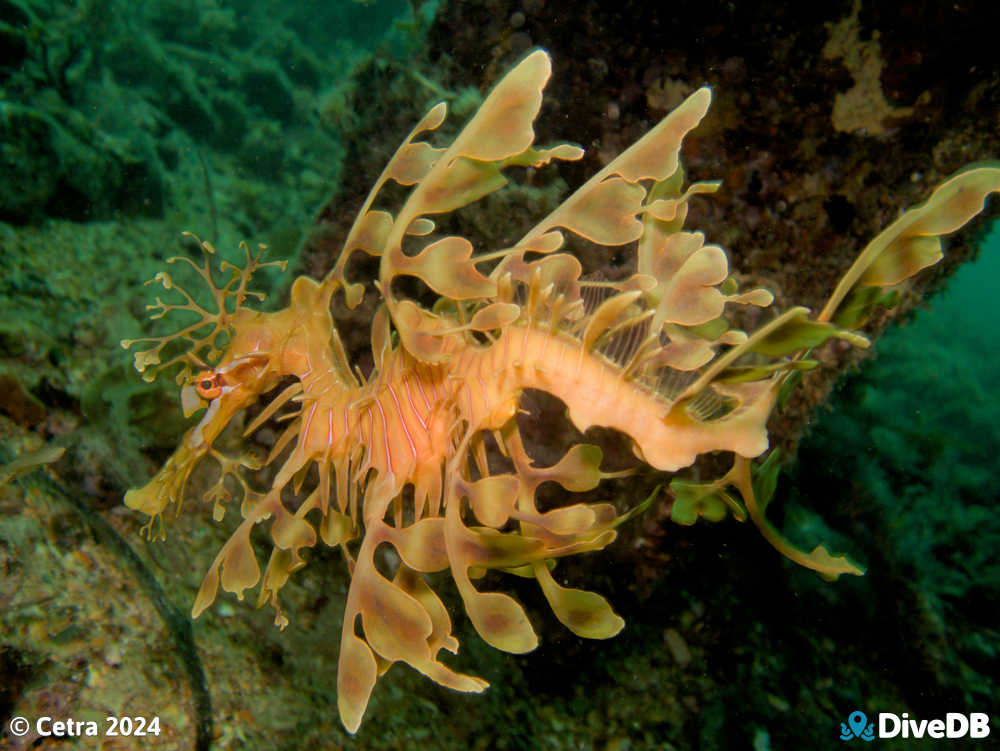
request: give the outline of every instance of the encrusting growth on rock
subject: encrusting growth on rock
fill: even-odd
[[[201,320],[135,354],[135,365],[148,378],[179,362],[184,414],[205,410],[173,455],[146,486],[128,491],[125,503],[150,516],[146,534],[171,503],[179,508],[191,470],[208,455],[220,464],[220,477],[205,495],[221,520],[235,488],[242,494],[241,521],[210,567],[192,609],[196,617],[214,601],[219,587],[238,595],[260,583],[258,604],[272,603],[279,627],[287,623],[277,596],[291,574],[307,564],[301,550],[322,543],[341,548],[351,576],[341,641],[338,687],[340,718],[351,733],[358,729],[377,678],[395,662],[404,662],[442,685],[466,692],[483,691],[485,680],[453,671],[439,656],[459,649],[448,612],[423,574],[449,570],[476,631],[495,648],[520,654],[536,647],[536,635],[521,604],[505,593],[480,591],[475,583],[489,568],[536,579],[558,619],[579,636],[608,639],[625,625],[600,594],[560,586],[550,572],[558,558],[609,546],[620,525],[654,498],[623,514],[610,503],[577,503],[544,511],[535,502],[538,486],[551,480],[572,493],[594,489],[606,476],[599,447],[578,443],[553,466],[536,466],[523,445],[515,417],[522,391],[537,388],[563,400],[576,427],[614,427],[631,441],[636,456],[658,470],[676,473],[707,452],[731,452],[733,467],[715,482],[671,481],[676,522],[748,516],[779,551],[826,576],[863,573],[854,563],[819,546],[809,554],[793,547],[765,517],[777,474],[776,454],[752,464],[768,450],[766,420],[803,371],[815,366],[808,351],[834,337],[866,347],[858,328],[878,306],[892,305],[894,288],[941,257],[940,236],[958,229],[982,210],[987,195],[1000,189],[1000,167],[978,166],[955,175],[871,242],[818,315],[796,306],[749,333],[730,327],[727,305],[770,306],[773,297],[764,289],[739,290],[722,249],[683,227],[691,199],[717,191],[719,182],[685,184],[679,156],[683,138],[705,117],[712,92],[702,87],[508,248],[480,250],[464,237],[436,233],[435,219],[505,187],[504,168],[579,159],[583,151],[575,145],[535,146],[533,125],[551,69],[547,53],[535,50],[499,81],[467,126],[445,147],[425,140],[445,119],[446,105],[438,104],[419,122],[379,176],[326,279],[297,278],[287,309],[261,313],[248,307],[250,276],[263,264],[246,249],[246,267],[222,266],[231,278],[218,288],[209,267],[212,247],[204,242],[205,265],[195,267],[212,289],[215,311],[202,308],[183,290],[184,303],[151,305],[161,314],[192,310]],[[364,297],[365,285],[347,278],[348,260],[358,250],[379,258],[377,289],[383,298],[370,328],[374,370],[365,378],[349,361],[330,312],[331,299],[341,290],[351,308]],[[284,407],[287,425],[267,458],[225,456],[212,445],[234,416],[283,383],[285,387],[244,430],[249,436]],[[599,246],[636,246],[636,273],[621,282],[586,280],[579,259],[562,249],[566,232]],[[395,215],[372,205],[389,181],[412,187]],[[252,527],[268,520],[272,551],[262,574],[251,541]],[[413,277],[439,297],[431,308],[400,292],[402,276]],[[271,486],[259,492],[244,472],[273,465]],[[398,562],[387,577],[375,561],[380,545],[394,548]],[[183,345],[175,356],[160,362],[177,341]],[[176,290],[169,275],[155,279]]]

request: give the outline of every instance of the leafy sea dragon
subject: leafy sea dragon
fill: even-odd
[[[435,146],[425,138],[445,120],[446,104],[434,106],[410,133],[380,175],[347,235],[341,254],[322,282],[302,275],[292,285],[289,307],[273,313],[249,308],[251,276],[265,264],[245,246],[246,267],[221,264],[228,281],[216,287],[206,242],[203,266],[186,259],[209,284],[214,304],[205,309],[182,289],[183,303],[155,303],[156,318],[177,310],[192,312],[198,320],[172,336],[135,340],[153,345],[135,355],[135,366],[151,381],[158,371],[181,362],[181,399],[186,415],[204,407],[203,415],[151,482],[126,494],[126,505],[150,516],[143,532],[154,538],[154,525],[171,503],[180,506],[191,470],[208,455],[220,465],[219,477],[204,495],[219,521],[235,489],[242,497],[241,520],[210,566],[192,608],[195,618],[214,601],[219,586],[239,597],[259,582],[258,606],[269,601],[285,626],[277,594],[318,540],[342,550],[350,576],[337,674],[340,718],[351,733],[358,730],[376,680],[392,663],[403,662],[442,685],[464,692],[482,692],[488,683],[450,668],[438,656],[459,649],[448,612],[423,575],[449,570],[477,633],[495,648],[518,654],[534,649],[538,639],[520,603],[504,593],[479,590],[475,583],[489,568],[536,579],[559,621],[581,637],[609,638],[624,626],[602,595],[558,585],[550,570],[557,558],[607,547],[631,512],[620,514],[611,503],[579,503],[542,511],[534,495],[541,484],[552,480],[572,492],[591,490],[607,477],[597,446],[574,444],[554,466],[539,466],[527,454],[515,420],[522,391],[537,388],[563,400],[577,429],[606,425],[627,436],[638,459],[665,473],[684,469],[706,452],[731,452],[733,467],[713,483],[672,482],[675,520],[690,523],[699,515],[749,517],[780,552],[828,577],[863,573],[854,563],[819,546],[809,554],[794,548],[766,518],[777,462],[750,463],[769,449],[765,424],[783,390],[814,363],[807,352],[833,337],[866,347],[858,328],[878,305],[892,305],[892,290],[942,257],[940,237],[966,224],[1000,186],[1000,167],[972,167],[943,182],[924,204],[905,213],[866,247],[818,314],[794,306],[749,334],[729,326],[726,305],[769,306],[773,296],[764,289],[739,290],[722,249],[683,227],[691,198],[716,191],[719,182],[685,183],[678,156],[683,138],[706,116],[712,93],[703,87],[542,219],[511,247],[482,252],[463,236],[436,233],[434,217],[452,212],[504,187],[504,168],[579,159],[584,151],[573,144],[535,147],[533,124],[552,65],[545,51],[534,51],[501,79],[451,145]],[[358,250],[377,257],[380,303],[370,328],[374,368],[366,377],[352,367],[330,314],[332,296],[340,291],[353,309],[366,289],[346,276],[349,258]],[[285,407],[288,424],[266,459],[225,455],[213,445],[234,417],[280,386],[284,387],[243,430],[249,436]],[[623,281],[586,280],[579,259],[562,249],[566,232],[600,246],[636,245],[637,272]],[[389,181],[411,188],[395,214],[372,207],[376,197]],[[262,575],[250,538],[254,526],[268,521],[272,550]],[[439,297],[431,308],[398,291],[401,277],[415,277]],[[389,579],[376,566],[376,550],[385,543],[399,559]],[[270,488],[256,491],[245,471],[272,466]],[[179,341],[187,347],[168,359],[165,350]],[[163,271],[153,281],[178,289]]]

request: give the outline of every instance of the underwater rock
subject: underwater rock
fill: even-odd
[[[83,221],[112,217],[116,212],[145,217],[159,216],[163,209],[163,184],[157,167],[148,161],[132,157],[121,150],[110,148],[90,125],[61,106],[54,107],[56,114],[14,102],[1,102],[0,107],[0,199],[0,219],[16,223],[37,221],[46,216]]]

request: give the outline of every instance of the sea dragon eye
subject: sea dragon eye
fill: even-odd
[[[201,371],[195,381],[197,390],[200,396],[209,400],[217,398],[221,393],[223,383],[222,374],[211,370]]]

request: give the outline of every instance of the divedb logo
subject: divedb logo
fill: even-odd
[[[905,712],[900,715],[884,712],[878,714],[876,735],[876,723],[869,721],[865,713],[857,710],[848,715],[847,721],[841,723],[840,739],[847,742],[856,739],[869,742],[877,738],[910,738],[914,739],[929,738],[961,738],[980,739],[988,737],[990,733],[988,714],[975,712],[966,714],[949,712],[943,719],[919,720],[913,719]]]

